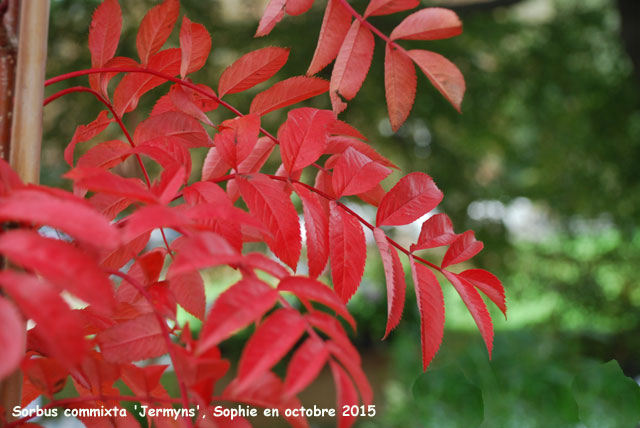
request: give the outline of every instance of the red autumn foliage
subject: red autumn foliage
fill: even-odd
[[[336,59],[330,82],[311,76],[292,76],[255,95],[246,116],[222,99],[225,95],[244,91],[273,77],[286,62],[290,50],[273,46],[246,53],[226,69],[219,78],[217,90],[189,81],[188,75],[206,65],[212,40],[205,27],[183,16],[179,32],[180,48],[162,49],[180,16],[179,0],[165,0],[143,17],[136,41],[139,59],[115,57],[123,21],[118,0],[104,0],[94,13],[88,35],[93,68],[50,79],[46,85],[88,74],[90,85],[54,95],[48,101],[70,92],[88,91],[107,107],[92,123],[78,127],[65,152],[74,193],[22,183],[6,163],[0,162],[0,220],[17,229],[0,233],[0,252],[12,265],[0,274],[0,379],[21,368],[24,372],[23,405],[42,395],[54,399],[50,406],[100,408],[135,400],[162,409],[174,403],[208,412],[219,401],[282,409],[300,406],[297,396],[328,365],[336,383],[337,407],[372,404],[372,391],[343,323],[355,332],[355,321],[345,306],[360,286],[366,260],[365,227],[371,230],[379,248],[387,282],[388,314],[385,339],[402,319],[406,282],[398,250],[408,256],[421,320],[423,363],[425,371],[440,346],[444,325],[443,293],[434,271],[449,279],[471,312],[491,355],[493,324],[479,290],[506,313],[504,291],[497,277],[479,268],[453,274],[446,268],[470,259],[483,248],[471,230],[456,235],[447,214],[437,214],[425,222],[416,243],[407,249],[394,242],[381,227],[410,224],[435,209],[444,196],[427,173],[409,173],[387,192],[381,184],[395,166],[370,147],[361,133],[336,117],[356,95],[369,70],[376,36],[386,42],[385,91],[392,128],[397,130],[410,114],[416,90],[415,63],[458,111],[465,88],[462,75],[452,63],[432,51],[403,49],[398,40],[433,40],[459,35],[462,24],[452,11],[430,7],[408,15],[387,37],[365,18],[407,11],[419,5],[417,0],[372,0],[362,16],[344,0],[328,0],[316,50],[307,74],[314,74]],[[206,311],[202,269],[223,264],[239,271],[243,278],[220,294]],[[301,15],[311,7],[313,0],[270,0],[255,36],[266,36],[285,15]],[[261,127],[262,116],[329,91],[333,111],[301,107],[290,110],[276,137]],[[146,92],[171,83],[148,117],[130,134],[121,122]],[[232,365],[217,346],[247,327],[253,328],[230,382],[215,389]],[[168,354],[181,395],[171,398],[159,381],[167,366],[135,366],[134,362]],[[123,139],[98,143],[74,162],[74,146],[90,141],[114,123],[121,128]],[[247,419],[219,419],[204,425],[199,413],[174,421],[179,426],[251,426]],[[345,205],[344,196],[355,196],[377,208],[375,226]],[[204,323],[198,339],[192,338],[189,326],[175,322],[178,304]],[[143,179],[118,177],[112,169],[133,155],[143,171]],[[200,180],[191,181],[191,148],[208,147]],[[151,231],[173,228],[180,236],[156,249],[148,246]],[[448,245],[440,266],[414,254],[416,250]],[[205,114],[221,105],[238,116],[217,125]],[[136,422],[130,417],[116,422],[108,418],[83,418],[87,426],[117,426]],[[69,378],[78,393],[77,399],[57,400],[53,396]],[[264,242],[274,255],[242,252],[245,242]],[[278,171],[267,172],[263,166],[270,156],[282,162]],[[346,428],[355,422],[354,414],[338,415],[337,425]],[[307,259],[302,261],[301,213],[305,223]],[[284,361],[287,367],[284,380],[273,373],[273,366]],[[292,427],[308,427],[305,417],[287,417]],[[120,379],[134,394],[123,397],[114,384]],[[163,172],[150,178],[145,165],[155,162]],[[112,95],[106,90],[110,78],[123,74]],[[37,233],[44,225],[59,232],[57,238]],[[328,262],[332,285],[319,282]],[[60,293],[83,300],[87,306],[72,305]],[[148,416],[158,426],[169,425],[166,417]],[[294,192],[303,204],[299,211],[290,198]],[[314,180],[301,181],[303,170]],[[28,318],[36,327],[25,330]],[[29,417],[8,424],[15,427]]]

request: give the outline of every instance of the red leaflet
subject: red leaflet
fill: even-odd
[[[413,222],[436,207],[443,198],[443,194],[437,187],[430,176],[424,173],[419,172],[415,172],[407,175],[400,180],[385,196],[379,205],[376,217],[376,226],[404,225]]]
[[[316,278],[321,274],[325,267],[329,256],[329,223],[324,210],[316,195],[300,184],[294,183],[293,185],[294,189],[302,201],[305,226],[307,249],[307,255],[309,271],[309,276]]]
[[[110,269],[119,269],[143,250],[149,241],[150,233],[146,233],[123,245],[115,251],[106,253],[101,255],[100,265],[105,268]]]
[[[126,57],[114,57],[108,61],[102,66],[105,68],[129,67],[138,68],[141,66],[136,61],[130,58]],[[112,78],[116,76],[120,72],[104,72],[99,74],[100,78],[100,89],[103,95],[107,99],[109,99],[108,90],[108,85]],[[89,77],[91,81],[91,78],[96,75],[90,75]]]
[[[219,127],[220,132],[215,135],[214,141],[217,151],[226,163],[232,167],[237,169],[239,164],[243,162],[252,152],[257,142],[260,129],[260,116],[253,114],[244,116],[229,120],[224,121]]]
[[[480,290],[496,304],[506,317],[506,305],[504,289],[500,280],[496,276],[485,270],[481,269],[469,269],[457,275],[468,281]]]
[[[325,12],[318,40],[318,43],[311,63],[307,71],[307,75],[314,75],[336,58],[351,24],[352,16],[350,12],[341,4],[339,0],[329,0]]]
[[[134,319],[125,321],[107,329],[99,333],[96,338],[105,359],[112,362],[130,362],[150,358],[157,357],[167,352],[166,343],[163,336],[162,330],[158,323],[158,320],[154,314],[144,314]]]
[[[245,346],[238,365],[238,379],[240,383],[236,386],[240,390],[253,382],[277,363],[293,346],[304,332],[306,324],[301,315],[295,309],[283,308],[276,311],[262,322]]]
[[[71,366],[79,362],[83,357],[88,347],[85,341],[81,321],[49,284],[33,275],[6,270],[0,273],[0,284],[27,317],[35,321],[37,334],[49,353],[63,364]],[[15,342],[19,342],[22,335],[11,336],[12,347]],[[3,329],[10,325],[3,323]],[[23,354],[24,348],[21,348],[19,353]]]
[[[57,285],[61,289],[66,289],[77,296],[104,312],[110,312],[114,305],[113,288],[107,276],[100,270],[95,259],[89,254],[64,241],[45,238],[32,231],[20,230],[6,232],[0,236],[0,250],[8,259],[28,269],[34,270]]]
[[[269,4],[266,7],[254,37],[259,37],[264,36],[270,33],[277,23],[282,19],[284,15],[284,11],[286,0],[270,0]]]
[[[154,160],[166,171],[174,171],[182,167],[185,169],[185,176],[189,176],[191,172],[191,157],[188,148],[176,138],[160,136],[151,140],[150,139],[130,150],[131,153],[143,154]]]
[[[16,307],[5,298],[0,297],[0,324],[2,327],[0,330],[0,379],[3,379],[14,371],[19,365],[25,352],[26,336],[26,324]]]
[[[18,189],[24,186],[21,179],[17,174],[5,160],[0,158],[0,196],[5,196],[15,189]]]
[[[286,4],[285,11],[288,15],[296,16],[304,13],[308,11],[312,6],[314,0],[288,0]]]
[[[167,111],[175,110],[180,111],[210,126],[214,126],[199,105],[196,104],[193,98],[194,92],[189,89],[185,90],[181,85],[176,84],[171,87],[168,97],[171,105]],[[158,104],[157,102],[154,108],[154,112]]]
[[[287,193],[283,192],[279,186],[270,179],[260,175],[256,175],[248,179],[240,178],[236,180],[243,198],[249,208],[251,214],[261,221],[271,234],[266,240],[273,253],[295,271],[300,256],[301,246],[300,227],[297,213]]]
[[[165,79],[149,74],[132,72],[125,75],[119,83],[114,93],[113,100],[113,105],[117,115],[122,117],[124,113],[134,110],[137,106],[140,97],[145,93],[161,84],[165,83]],[[158,52],[150,58],[147,68],[166,74],[173,76],[179,74],[181,59],[181,54],[180,49],[172,48]]]
[[[387,43],[386,47],[385,62],[385,92],[391,127],[394,132],[398,130],[408,117],[413,105],[415,97],[417,83],[417,79],[414,66],[411,60],[402,52]]]
[[[298,108],[289,112],[287,120],[280,129],[279,135],[282,158],[285,168],[289,173],[300,170],[316,161],[322,155],[327,144],[329,133],[329,127],[335,122],[336,118],[332,111],[324,110],[320,110],[312,108]]]
[[[462,25],[458,17],[453,11],[442,8],[425,8],[414,13],[405,18],[392,32],[390,36],[392,40],[398,39],[421,40],[431,40],[442,39],[456,36],[462,33]]]
[[[439,348],[443,337],[445,317],[445,311],[444,300],[441,288],[434,274],[428,267],[416,262],[411,255],[410,260],[412,274],[416,296],[421,322],[421,337],[423,369],[425,372]]]
[[[130,154],[131,147],[130,145],[119,140],[114,140],[101,143],[93,147],[78,159],[77,166],[84,168],[99,168],[110,169],[123,162]]]
[[[474,232],[470,230],[458,236],[456,240],[451,245],[445,254],[442,262],[441,267],[445,267],[463,262],[473,257],[481,251],[483,247],[482,242],[476,241]]]
[[[192,117],[182,112],[174,111],[176,112],[168,112],[152,116],[139,124],[134,133],[133,138],[137,145],[139,145],[147,141],[155,139],[159,137],[171,138],[188,148],[203,147],[212,146],[210,138],[200,123]]]
[[[283,279],[278,286],[279,291],[291,292],[299,298],[312,300],[324,304],[348,321],[355,331],[355,321],[348,311],[345,305],[328,286],[316,280],[305,277],[292,276]]]
[[[367,141],[367,139],[361,132],[351,125],[347,123],[340,120],[336,120],[330,128],[330,134],[336,136],[342,136],[351,137],[362,140]]]
[[[71,167],[73,164],[73,158],[75,146],[79,143],[85,142],[91,139],[106,129],[107,127],[114,119],[109,117],[109,112],[106,110],[102,110],[94,121],[86,125],[79,125],[76,129],[71,141],[64,150],[64,159]]]
[[[326,154],[339,154],[344,152],[348,147],[352,147],[372,160],[389,168],[393,168],[398,169],[398,167],[389,160],[377,152],[368,144],[355,138],[353,138],[346,136],[333,136],[329,138],[329,143],[325,151]]]
[[[22,362],[21,368],[31,384],[38,389],[38,395],[43,394],[52,400],[54,394],[60,391],[65,385],[69,372],[54,359],[48,358],[37,357],[26,359]]]
[[[151,230],[162,227],[170,227],[174,228],[190,224],[191,220],[185,216],[182,210],[161,205],[148,205],[140,208],[126,218],[127,220],[123,230],[123,241],[128,242],[140,235]]]
[[[89,202],[94,209],[101,213],[110,221],[114,220],[117,215],[132,203],[128,198],[98,193],[89,198]]]
[[[142,64],[145,65],[149,62],[150,57],[158,51],[164,44],[168,38],[178,18],[180,5],[178,0],[164,0],[163,3],[152,8],[141,21],[136,40],[136,47]]]
[[[250,106],[250,112],[264,115],[270,112],[299,102],[316,96],[326,92],[329,88],[329,82],[322,79],[302,76],[295,76],[282,81],[275,84],[270,88],[258,94],[253,100]]]
[[[448,245],[457,239],[458,235],[454,233],[452,222],[446,214],[440,213],[432,216],[423,223],[417,243],[411,246],[411,251],[414,251]]]
[[[188,186],[183,189],[183,196],[189,205],[194,205],[202,203],[213,203],[220,204],[224,206],[231,206],[231,202],[222,188],[218,184],[201,181]]]
[[[334,167],[333,174],[332,185],[337,197],[359,194],[366,192],[372,189],[391,173],[391,170],[373,161],[369,158],[351,147],[348,147],[339,159]]]
[[[238,169],[238,173],[258,173],[269,157],[275,145],[272,139],[268,137],[260,137],[258,140],[252,151],[246,159],[239,164]]]
[[[373,232],[383,263],[385,274],[387,293],[388,315],[386,328],[383,340],[388,336],[392,329],[396,327],[401,320],[405,299],[405,294],[406,286],[403,267],[396,250],[389,243],[383,229],[375,228]]]
[[[122,365],[122,379],[135,395],[144,396],[168,397],[168,393],[160,383],[161,378],[168,365],[151,365],[143,367],[138,367],[132,364]]]
[[[359,286],[364,270],[366,259],[366,245],[364,233],[359,221],[339,207],[335,201],[330,202],[330,222],[329,231],[332,280],[335,292],[345,303],[351,298]]]
[[[358,358],[353,358],[344,348],[337,346],[331,341],[327,341],[326,345],[332,356],[336,357],[337,359],[347,371],[353,380],[360,393],[360,396],[364,404],[368,406],[372,403],[373,397],[373,392],[368,380],[361,367],[361,363]]]
[[[176,298],[177,303],[194,316],[199,319],[204,319],[206,298],[203,280],[199,272],[191,272],[173,276],[169,278],[169,287],[174,294]]]
[[[330,365],[334,380],[337,396],[337,408],[342,409],[345,407],[349,409],[353,406],[358,406],[359,402],[357,392],[350,378],[340,366],[339,364],[331,360],[330,361]],[[338,420],[338,428],[350,428],[355,422],[356,418],[355,416],[351,416],[349,412],[344,412],[340,411],[337,416]]]
[[[101,169],[97,168],[75,168],[64,175],[64,177],[74,180],[75,185],[93,191],[130,198],[142,202],[157,202],[157,198],[145,186],[140,179],[134,178],[124,178]]]
[[[218,234],[211,232],[202,232],[186,237],[183,241],[173,262],[169,270],[169,277],[217,265],[238,263],[242,260],[242,256],[223,238]]]
[[[290,49],[286,48],[273,47],[268,47],[247,53],[237,60],[223,71],[218,84],[218,90],[220,98],[225,95],[244,91],[258,84],[267,80],[283,67],[287,61]]]
[[[245,277],[218,296],[209,313],[204,323],[198,346],[198,353],[202,354],[230,336],[236,331],[247,326],[261,317],[274,305],[278,296],[278,292],[263,282],[254,277]]]
[[[371,16],[386,15],[414,8],[420,4],[419,0],[371,0],[364,14],[365,17]]]
[[[480,331],[487,348],[490,357],[491,359],[493,340],[493,327],[491,318],[486,306],[480,295],[473,286],[472,284],[462,277],[446,270],[442,270],[443,274],[453,285],[467,307]]]
[[[84,201],[69,194],[68,198],[59,198],[47,193],[32,189],[27,188],[15,191],[0,204],[0,219],[34,223],[38,225],[46,224],[70,234],[75,238],[91,246],[111,249],[116,247],[120,241],[118,233],[108,220],[93,209]]]
[[[201,24],[192,22],[184,15],[180,31],[180,41],[181,57],[180,76],[184,79],[186,75],[196,71],[203,67],[207,60],[211,47],[211,38],[205,27]]]
[[[458,68],[451,62],[442,56],[433,52],[422,50],[410,50],[409,54],[414,62],[418,65],[423,72],[440,93],[460,112],[461,110],[461,104],[465,90],[465,83],[464,78]]]
[[[313,327],[318,329],[328,336],[334,342],[336,346],[342,349],[342,353],[349,355],[349,359],[352,359],[357,365],[361,364],[361,360],[357,350],[351,343],[341,323],[335,318],[327,313],[313,310],[304,315],[306,320]]]
[[[93,15],[88,38],[89,49],[91,53],[91,62],[92,68],[98,68],[104,66],[115,54],[120,36],[122,25],[122,19],[121,10],[117,0],[104,0],[96,9]],[[99,75],[89,75],[90,86],[95,90],[100,90],[100,80]]]
[[[370,30],[355,20],[351,26],[340,48],[332,73],[330,87],[330,93],[334,112],[339,113],[346,108],[346,104],[340,101],[338,94],[348,100],[353,99],[359,90],[367,75],[372,59],[374,47],[374,37]]]
[[[325,346],[323,341],[316,337],[310,336],[295,352],[288,367],[284,385],[285,388],[284,395],[288,397],[293,397],[308,386],[318,375],[326,363],[329,353]]]
[[[231,167],[224,160],[220,155],[215,147],[210,148],[204,161],[202,168],[202,175],[201,179],[204,181],[211,180],[224,176]]]

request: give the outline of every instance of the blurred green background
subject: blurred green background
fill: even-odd
[[[393,135],[386,117],[383,77],[383,45],[378,39],[372,67],[361,91],[342,117],[360,129],[380,152],[392,159],[404,172],[423,171],[431,175],[446,195],[440,209],[450,215],[458,232],[472,228],[486,247],[472,265],[490,270],[502,280],[507,292],[508,322],[492,307],[496,332],[493,360],[489,360],[478,330],[452,287],[441,278],[446,300],[447,318],[444,343],[427,373],[421,374],[419,320],[411,283],[402,324],[382,343],[386,314],[384,276],[377,250],[371,247],[364,283],[350,305],[360,328],[354,337],[375,387],[378,416],[358,421],[360,427],[607,427],[634,428],[640,421],[640,293],[637,277],[640,263],[640,71],[634,68],[640,24],[637,1],[612,0],[422,1],[423,6],[440,5],[456,7],[464,23],[463,36],[436,42],[402,42],[405,47],[429,49],[441,53],[458,65],[468,83],[461,116],[419,75],[418,94],[409,121]],[[182,11],[212,32],[213,48],[209,64],[191,78],[216,88],[221,71],[241,54],[268,45],[292,47],[289,62],[276,77],[280,79],[305,72],[312,56],[325,2],[320,0],[307,15],[285,18],[268,37],[252,39],[264,2],[248,0],[182,0]],[[86,38],[91,15],[99,1],[53,0],[47,76],[90,67]],[[73,94],[46,107],[42,178],[46,184],[69,186],[59,176],[67,170],[61,155],[77,124],[92,121],[101,106],[85,94]],[[154,1],[122,1],[125,27],[118,54],[135,57],[135,33],[139,20]],[[334,388],[324,375],[303,397],[304,403],[333,405]],[[144,97],[138,112],[126,118],[131,128],[148,113],[162,90]],[[247,93],[228,96],[228,101],[246,112],[251,96],[274,80]],[[371,18],[372,23],[388,34],[404,15]],[[398,240],[409,244],[420,229],[405,227],[392,231]],[[272,113],[263,122],[273,132],[283,117]],[[209,276],[212,283],[229,283],[223,270]],[[311,101],[313,106],[329,108],[327,95]],[[211,116],[216,123],[230,116],[219,108]],[[238,353],[239,342],[227,345],[226,353]],[[362,13],[367,1],[350,2]],[[426,255],[437,262],[443,254],[436,251]],[[125,173],[136,174],[133,163]],[[170,41],[177,46],[177,30]],[[330,77],[330,67],[320,75]]]

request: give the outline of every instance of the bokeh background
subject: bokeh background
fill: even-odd
[[[515,427],[634,428],[640,421],[640,226],[640,3],[636,0],[422,0],[422,6],[451,6],[462,18],[465,32],[457,38],[434,42],[403,42],[403,46],[435,50],[457,63],[468,83],[461,116],[419,75],[416,102],[408,122],[395,134],[390,131],[384,99],[383,45],[378,39],[372,67],[363,88],[342,117],[360,129],[379,151],[405,171],[423,171],[431,175],[446,195],[439,209],[451,217],[458,232],[472,228],[486,248],[468,267],[485,267],[502,279],[507,294],[508,320],[492,308],[496,332],[493,360],[489,360],[482,339],[460,299],[443,278],[447,315],[444,343],[427,373],[421,373],[419,320],[411,283],[402,323],[384,343],[386,299],[383,269],[376,249],[371,247],[364,282],[349,306],[360,326],[355,338],[376,391],[377,417],[359,420],[357,427]],[[246,112],[252,95],[279,79],[305,72],[313,54],[325,2],[320,0],[307,15],[285,18],[268,37],[252,39],[265,2],[254,0],[182,0],[182,12],[211,30],[214,48],[207,66],[191,78],[215,88],[222,69],[244,53],[269,45],[292,47],[289,62],[276,78],[248,93],[228,96],[228,101]],[[52,0],[48,77],[91,66],[86,44],[89,21],[98,0]],[[77,125],[94,119],[101,106],[85,94],[73,94],[46,107],[42,181],[48,185],[70,186],[61,176],[68,169],[61,156]],[[125,21],[118,54],[135,57],[135,32],[142,15],[156,2],[121,0]],[[333,407],[335,393],[329,376],[322,376],[303,397],[303,403]],[[206,274],[211,299],[235,279],[231,270],[219,269]],[[130,114],[125,123],[132,128],[149,112],[162,90],[143,98],[138,113]],[[398,241],[409,243],[418,236],[419,224],[393,230]],[[387,35],[405,14],[370,19]],[[276,113],[265,118],[264,127],[274,131],[283,118]],[[239,355],[242,338],[224,345],[227,355]],[[328,95],[310,101],[313,106],[330,109]],[[219,108],[211,116],[216,123],[230,116]],[[123,174],[137,175],[135,163],[124,165]],[[311,420],[315,426],[331,426],[333,421]],[[366,0],[350,1],[362,13]],[[426,256],[438,261],[442,254],[435,250]],[[169,43],[178,44],[176,30]],[[195,151],[194,158],[202,159],[205,153]],[[355,206],[370,218],[375,214]],[[330,67],[320,75],[330,77]]]

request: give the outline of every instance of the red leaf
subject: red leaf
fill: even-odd
[[[477,290],[467,280],[460,276],[443,269],[442,272],[446,278],[450,281],[460,296],[467,307],[480,331],[487,348],[490,359],[492,353],[493,337],[494,335],[492,321],[489,313],[485,304]]]
[[[350,354],[346,353],[345,349],[336,345],[336,344],[329,340],[326,345],[332,355],[338,359],[338,360],[347,371],[353,380],[360,393],[360,396],[364,404],[367,406],[371,404],[373,399],[373,392],[370,384],[361,366],[361,362],[359,358],[353,358]],[[353,352],[357,352],[355,348]]]
[[[342,111],[346,105],[340,108],[334,100],[338,94],[348,100],[353,99],[359,90],[367,75],[372,59],[374,47],[374,37],[370,30],[358,21],[354,20],[340,48],[332,73],[330,87],[333,109],[336,114]]]
[[[339,0],[329,0],[325,12],[317,44],[312,61],[307,71],[307,75],[311,75],[315,74],[321,70],[336,58],[345,37],[350,28],[352,17],[351,13],[341,4]]]
[[[103,142],[93,147],[78,159],[77,166],[84,168],[100,168],[109,169],[123,162],[130,154],[131,145],[130,145],[119,140],[112,140],[110,141]]]
[[[465,279],[479,289],[496,304],[506,317],[507,307],[506,309],[505,293],[501,281],[494,275],[487,271],[482,269],[470,269],[457,274],[461,277]]]
[[[417,82],[415,68],[411,60],[402,52],[395,48],[393,48],[387,43],[385,58],[385,92],[391,127],[394,132],[398,130],[408,117],[413,105],[415,97]]]
[[[302,76],[295,76],[275,84],[270,88],[258,94],[253,100],[250,107],[250,112],[264,115],[270,112],[299,102],[316,96],[326,92],[329,88],[329,82],[322,79]]]
[[[329,143],[325,151],[326,154],[342,154],[348,147],[352,147],[372,160],[389,168],[393,168],[398,169],[398,167],[388,159],[375,151],[375,149],[368,144],[355,138],[340,136],[333,136],[329,138]]]
[[[4,159],[0,158],[0,196],[4,196],[8,194],[12,191],[20,188],[25,186],[18,175]]]
[[[193,90],[186,88],[179,84],[174,84],[167,95],[163,96],[155,105],[151,115],[159,114],[168,111],[180,111],[208,125],[213,127],[213,124],[206,115],[205,112],[213,110],[218,106],[217,101],[207,98]],[[215,95],[211,89],[208,89],[208,93]],[[163,105],[165,101],[168,105]],[[205,102],[202,102],[203,98]]]
[[[192,117],[184,113],[175,111],[176,112],[168,112],[152,116],[140,123],[136,129],[133,138],[138,146],[146,142],[160,137],[171,138],[188,148],[204,147],[208,147],[212,146],[210,138],[200,123]]]
[[[115,248],[120,240],[116,230],[107,219],[98,213],[84,201],[71,195],[66,198],[58,198],[51,194],[33,189],[27,188],[15,191],[0,204],[0,219],[34,223],[38,225],[46,224],[63,231],[81,241],[94,247],[109,248]]]
[[[301,246],[300,227],[297,213],[287,193],[283,191],[279,186],[270,179],[257,174],[249,179],[241,178],[236,179],[241,193],[252,215],[261,221],[272,235],[266,239],[267,243],[276,256],[295,271],[300,256]]]
[[[284,395],[289,397],[293,397],[303,390],[317,377],[324,366],[327,360],[329,353],[324,344],[324,342],[317,337],[312,336],[307,339],[295,352],[288,366],[284,384],[285,388]]]
[[[3,379],[15,371],[19,366],[25,351],[26,339],[26,324],[16,307],[5,298],[0,297],[0,324],[2,327],[0,330],[0,379]]]
[[[122,24],[122,16],[120,7],[117,0],[104,0],[96,9],[92,17],[92,21],[90,26],[88,39],[89,49],[91,53],[91,62],[92,68],[98,68],[104,66],[114,55],[117,47],[121,32]],[[99,75],[89,75],[90,86],[96,90],[100,90]]]
[[[37,357],[26,359],[22,362],[21,368],[29,382],[38,390],[38,395],[43,394],[53,400],[54,395],[62,390],[65,385],[69,372],[54,359],[48,358]]]
[[[233,119],[224,121],[219,127],[219,132],[214,136],[214,141],[217,151],[226,163],[236,169],[252,152],[257,142],[260,129],[260,116],[253,114],[239,117]]]
[[[347,123],[340,120],[336,120],[330,128],[330,134],[336,136],[342,136],[351,137],[362,140],[367,141],[367,139],[361,132],[351,125]]]
[[[204,319],[206,301],[205,296],[204,282],[199,272],[191,272],[173,276],[169,278],[169,286],[176,298],[177,303],[181,305],[185,310],[199,319]]]
[[[414,8],[420,4],[419,0],[371,0],[364,14],[365,17],[372,16],[387,15]]]
[[[186,178],[191,174],[191,157],[188,148],[176,138],[160,136],[151,140],[148,140],[132,149],[130,153],[136,153],[145,155],[154,160],[166,171],[176,171],[183,167]]]
[[[267,80],[283,67],[287,61],[290,49],[277,47],[267,47],[247,53],[237,60],[223,71],[218,84],[218,90],[220,98],[225,95],[244,91],[258,84]]]
[[[211,49],[211,38],[205,27],[201,24],[192,22],[184,15],[180,31],[180,39],[181,59],[180,74],[183,79],[187,75],[200,69],[205,65]]]
[[[0,273],[0,284],[27,317],[35,321],[38,336],[45,345],[47,352],[64,364],[71,366],[81,361],[88,347],[85,341],[80,319],[70,309],[54,289],[47,283],[33,275],[6,270]],[[18,334],[10,339],[12,343],[18,344],[22,335]],[[3,330],[10,325],[3,323]],[[23,347],[20,352],[24,351]]]
[[[388,315],[386,328],[383,340],[388,336],[391,331],[397,326],[401,319],[405,300],[405,296],[406,286],[403,267],[396,250],[390,244],[383,230],[375,228],[373,232],[383,263],[385,274],[387,293],[387,297]]]
[[[324,284],[311,278],[305,277],[292,276],[283,279],[278,286],[279,291],[291,292],[299,298],[313,300],[327,306],[333,310],[339,315],[343,317],[355,330],[355,321],[344,304],[330,288]]]
[[[392,32],[390,36],[392,40],[398,39],[421,40],[434,40],[447,38],[456,36],[462,33],[462,24],[455,12],[448,9],[434,7],[432,8],[424,8],[406,17]]]
[[[361,364],[361,359],[356,348],[351,343],[341,323],[335,318],[327,313],[313,310],[305,314],[305,318],[310,325],[318,329],[331,338],[335,345],[341,349],[344,354],[348,355],[348,359],[353,360],[355,364]]]
[[[114,298],[112,285],[107,276],[99,268],[95,259],[89,254],[64,241],[45,238],[32,231],[20,230],[6,232],[0,236],[0,251],[11,261],[28,269],[34,270],[57,285],[61,289],[66,289],[80,298],[93,305],[97,309],[109,313],[114,306]]]
[[[225,162],[218,152],[217,148],[213,147],[209,149],[209,150],[203,164],[202,169],[202,174],[201,178],[203,181],[212,180],[224,176],[229,170],[231,166]]]
[[[136,61],[130,58],[126,57],[114,57],[108,61],[102,66],[105,68],[112,68],[127,67],[138,68],[141,66]],[[107,99],[109,99],[108,91],[108,87],[110,80],[121,72],[104,72],[97,75],[98,74],[93,74],[89,76],[90,82],[93,76],[99,76],[100,89],[103,95]]]
[[[345,407],[350,409],[353,406],[358,406],[359,402],[357,392],[352,381],[342,368],[336,363],[330,360],[330,365],[332,372],[336,389],[337,397],[337,408],[342,409]],[[337,416],[338,420],[337,428],[349,428],[355,423],[356,417],[347,412],[340,411]]]
[[[337,162],[334,168],[332,183],[337,196],[339,197],[364,193],[372,189],[391,173],[389,169],[372,160],[351,147],[347,148]]]
[[[145,65],[149,62],[150,57],[158,51],[164,44],[168,38],[178,18],[180,5],[178,0],[164,0],[163,3],[152,8],[141,21],[139,30],[136,39],[136,46],[142,64]]]
[[[411,251],[414,251],[448,245],[457,239],[458,235],[454,233],[452,222],[446,214],[440,213],[429,218],[423,223],[417,243],[411,246]]]
[[[293,346],[304,332],[306,324],[303,318],[295,309],[281,308],[264,320],[251,337],[244,348],[238,366],[238,375],[239,383],[237,387],[240,390],[253,382],[277,363]]]
[[[130,72],[125,75],[119,83],[115,90],[113,98],[113,105],[117,115],[122,117],[124,113],[134,110],[137,106],[140,97],[150,90],[166,82],[165,79],[151,74],[135,72]],[[181,54],[180,49],[174,48],[170,48],[159,52],[150,58],[147,68],[155,71],[173,76],[179,74],[181,59]],[[175,0],[165,0],[168,1],[177,1]]]
[[[76,129],[71,141],[64,150],[64,159],[71,167],[73,164],[73,159],[75,146],[79,143],[85,142],[91,139],[106,129],[107,127],[114,119],[108,117],[110,113],[106,110],[102,110],[94,121],[86,125],[79,125]]]
[[[363,275],[366,258],[366,245],[364,233],[359,221],[339,207],[335,201],[330,202],[330,222],[329,231],[332,281],[336,294],[346,303],[352,296],[359,286]]]
[[[110,269],[119,269],[123,266],[143,250],[149,241],[150,233],[146,233],[137,237],[121,246],[115,251],[102,254],[100,265],[105,268]]]
[[[99,345],[105,360],[119,363],[137,361],[149,358],[157,357],[166,353],[167,349],[162,330],[158,323],[158,320],[154,314],[144,314],[134,319],[125,321],[98,333],[96,340]]]
[[[307,254],[309,273],[311,277],[316,278],[321,274],[325,267],[329,256],[329,226],[326,214],[316,195],[300,184],[294,183],[293,186],[296,192],[302,201],[304,218],[307,247]]]
[[[437,187],[430,176],[424,173],[418,172],[413,172],[402,178],[385,196],[379,205],[376,217],[376,226],[406,225],[416,220],[433,209],[439,204],[443,197],[442,193]]]
[[[289,173],[300,170],[316,161],[322,155],[327,144],[329,133],[329,128],[336,120],[335,116],[332,111],[310,108],[298,108],[289,112],[287,120],[283,125],[279,133],[280,146],[283,162],[286,169]]]
[[[266,35],[270,33],[277,23],[282,19],[284,15],[284,11],[286,0],[270,0],[264,11],[257,30],[254,37],[261,37]]]
[[[463,75],[460,71],[454,64],[444,57],[436,53],[423,50],[412,50],[408,52],[412,59],[420,68],[440,93],[460,112],[465,89],[465,83]]]
[[[423,369],[425,372],[440,346],[443,338],[445,317],[445,310],[443,294],[440,285],[432,271],[428,267],[416,262],[412,256],[410,256],[410,261],[414,285],[421,323],[421,337]]]
[[[210,232],[203,232],[189,236],[184,239],[172,264],[169,270],[170,277],[204,268],[226,264],[231,264],[240,262],[242,257],[226,240],[216,233]]]
[[[218,297],[211,308],[208,316],[203,324],[201,336],[198,345],[198,353],[201,354],[229,337],[236,331],[247,326],[261,317],[274,305],[278,296],[278,292],[263,282],[254,277],[246,277],[221,293]]]
[[[288,14],[294,16],[300,15],[308,11],[312,6],[314,0],[287,0],[285,11]]]
[[[64,177],[74,180],[75,185],[85,189],[108,194],[130,198],[142,202],[149,202],[153,203],[158,201],[157,197],[149,191],[139,178],[124,178],[101,169],[97,168],[75,168],[64,175]]]
[[[470,230],[458,236],[456,240],[451,245],[445,254],[442,262],[441,267],[445,267],[463,262],[473,257],[481,251],[483,247],[482,242],[476,241],[474,232]]]
[[[128,207],[133,202],[127,198],[99,193],[97,193],[88,199],[91,206],[106,217],[110,221],[114,220],[118,214]]]
[[[162,205],[149,205],[140,208],[126,217],[126,223],[123,229],[123,241],[128,242],[144,233],[152,231],[154,229],[163,227],[176,228],[190,224],[191,220],[185,216],[183,210]]]
[[[268,137],[260,137],[258,140],[254,148],[247,158],[238,166],[238,173],[257,173],[267,161],[275,145],[274,141]]]

